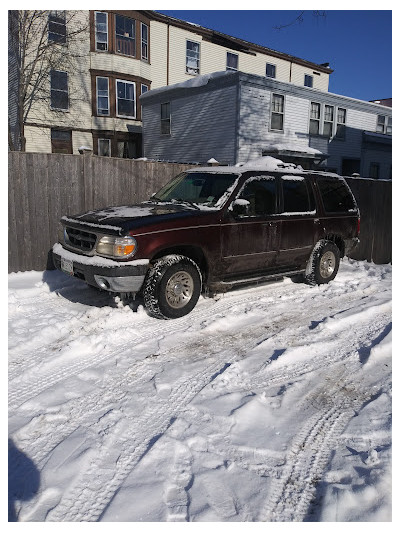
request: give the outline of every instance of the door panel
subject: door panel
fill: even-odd
[[[279,227],[276,217],[277,200],[276,183],[275,178],[266,176],[256,176],[246,181],[237,198],[241,201],[242,215],[234,210],[228,212],[227,218],[221,229],[221,240],[222,260],[227,277],[268,270],[275,264],[278,247],[279,237],[278,231]]]

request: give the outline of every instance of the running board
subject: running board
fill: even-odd
[[[251,284],[255,284],[268,281],[285,277],[290,276],[302,274],[305,272],[305,268],[300,270],[296,270],[264,275],[248,278],[243,278],[229,281],[211,282],[209,285],[210,290],[225,291],[230,289],[239,285]]]

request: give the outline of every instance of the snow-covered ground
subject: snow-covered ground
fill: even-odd
[[[160,321],[149,317],[139,303],[129,306],[57,271],[9,274],[9,499],[11,519],[22,521],[194,521],[198,522],[313,521],[391,521],[391,265],[378,265],[344,259],[336,279],[327,286],[313,287],[287,279],[259,286],[232,291],[216,299],[201,299],[193,312],[180,320]]]

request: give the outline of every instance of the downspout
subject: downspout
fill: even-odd
[[[289,83],[291,83],[292,79],[292,62],[290,62],[290,70],[289,79]]]
[[[241,99],[241,84],[240,75],[239,73],[237,78],[236,101],[236,121],[235,128],[234,159],[234,165],[238,163],[240,139],[239,140],[240,130],[240,121]]]
[[[169,65],[170,47],[170,26],[168,22],[167,27],[167,75],[166,84],[168,87],[169,83]]]

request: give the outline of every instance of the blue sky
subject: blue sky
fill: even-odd
[[[292,10],[274,11],[250,10],[246,11],[232,10],[192,10],[188,11],[178,10],[159,10],[162,13],[237,37],[320,64],[328,62],[334,71],[330,78],[330,92],[364,100],[369,100],[392,97],[392,13],[389,9],[384,11],[370,10],[327,10],[324,17],[314,16],[312,11],[306,11],[303,16],[303,21],[278,30],[274,27],[292,23],[301,12]]]

